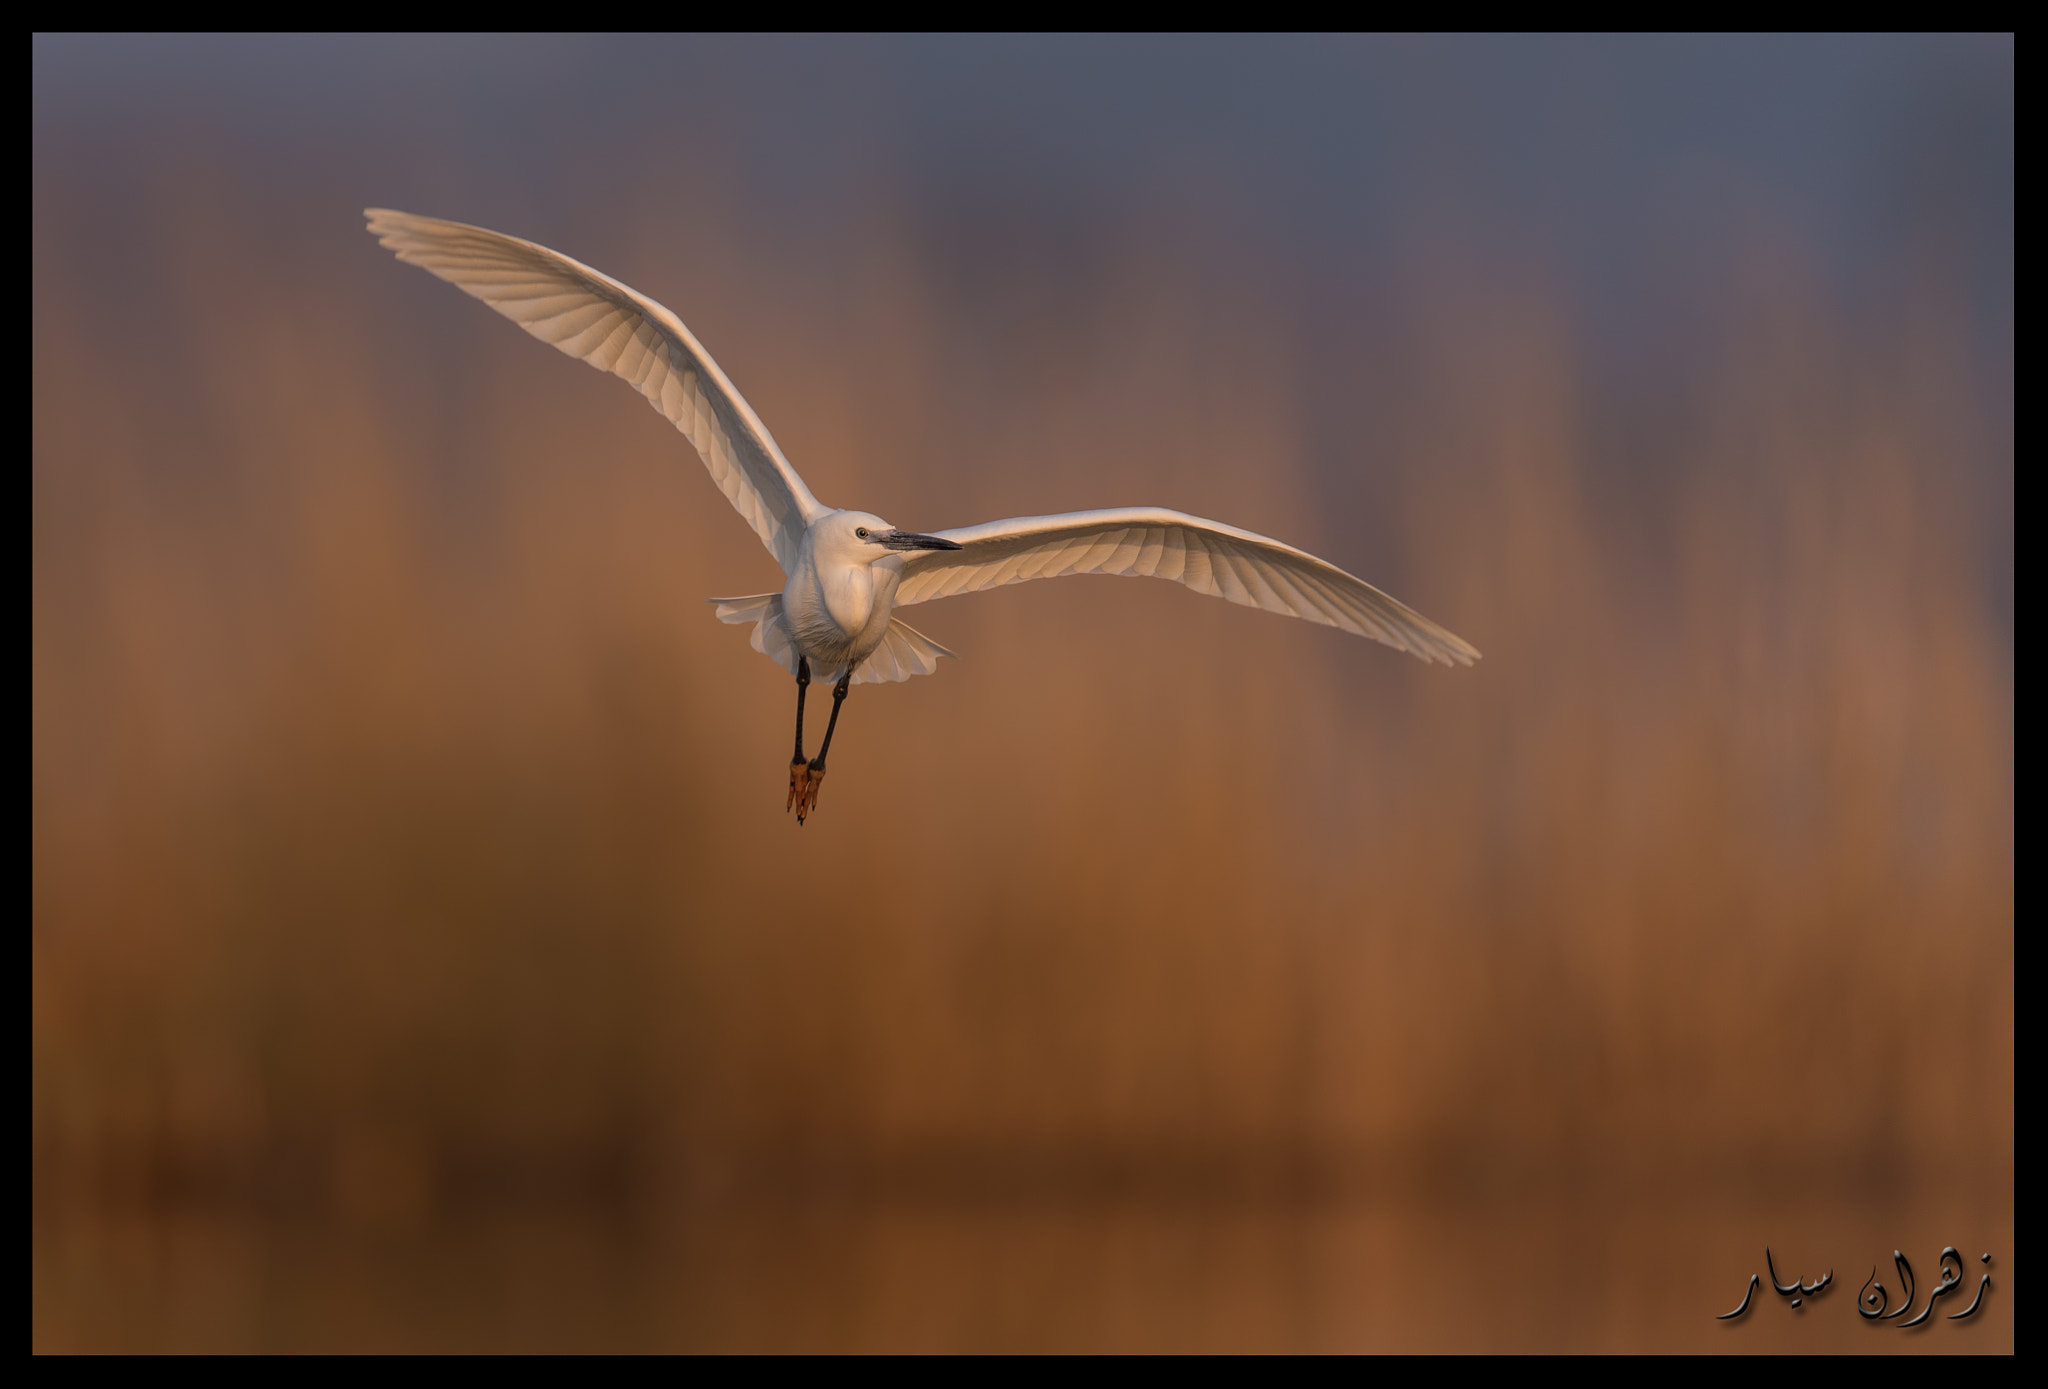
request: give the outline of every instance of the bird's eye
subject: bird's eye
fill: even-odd
[[[870,536],[867,528],[863,527],[858,527],[855,532],[857,538],[866,539]]]

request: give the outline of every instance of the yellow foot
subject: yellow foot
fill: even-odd
[[[800,758],[792,761],[789,768],[789,784],[786,811],[798,808],[807,792],[809,772],[809,763],[805,760]]]
[[[819,794],[825,774],[825,766],[815,761],[804,765],[801,774],[793,770],[793,776],[797,778],[797,784],[794,794],[794,805],[800,826],[809,815],[815,812]]]

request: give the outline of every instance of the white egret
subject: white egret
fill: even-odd
[[[896,616],[897,608],[1028,580],[1075,574],[1139,575],[1174,580],[1198,592],[1367,636],[1428,661],[1468,665],[1480,655],[1470,644],[1336,566],[1268,537],[1168,509],[1132,508],[1016,518],[928,534],[903,531],[871,513],[830,508],[814,497],[754,412],[683,323],[663,306],[596,270],[540,245],[473,226],[382,209],[367,209],[369,230],[398,255],[487,304],[559,350],[629,381],[693,443],[718,486],[769,549],[788,578],[781,592],[711,600],[724,623],[753,623],[752,646],[795,674],[798,721],[786,803],[801,823],[815,809],[837,720],[850,684],[901,680],[933,672],[950,652]],[[834,684],[832,714],[817,757],[804,758],[803,701],[812,676]]]

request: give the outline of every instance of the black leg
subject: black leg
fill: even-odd
[[[800,656],[796,674],[797,692],[797,706],[794,750],[790,770],[789,791],[786,810],[797,808],[808,766],[803,752],[803,727],[805,696],[811,677],[807,659]]]
[[[826,759],[842,704],[850,688],[850,669],[836,685],[833,694],[833,705],[826,734],[818,756],[809,764],[813,775],[821,777],[826,769]]]
[[[805,760],[803,750],[803,723],[806,692],[811,679],[807,658],[800,656],[796,675],[797,693],[797,708],[793,760],[800,762]]]

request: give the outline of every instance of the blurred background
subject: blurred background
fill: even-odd
[[[2011,1350],[2013,1342],[2013,46],[2012,39],[36,39],[33,56],[32,1341],[35,1349]],[[781,584],[680,435],[640,400],[376,246],[365,205],[470,221],[554,246],[667,303],[717,356],[821,498],[922,530],[1081,507],[1164,504],[1286,538],[1379,584],[1487,653],[1460,671],[1159,584],[1073,579],[919,608],[916,624],[964,656],[934,677],[852,693],[811,825],[784,815],[790,682],[702,601]],[[1979,1317],[1906,1333],[1853,1315],[1864,1270],[1903,1248],[1924,1280],[1946,1244],[1994,1277]],[[1828,1294],[1722,1323],[1769,1246]]]

